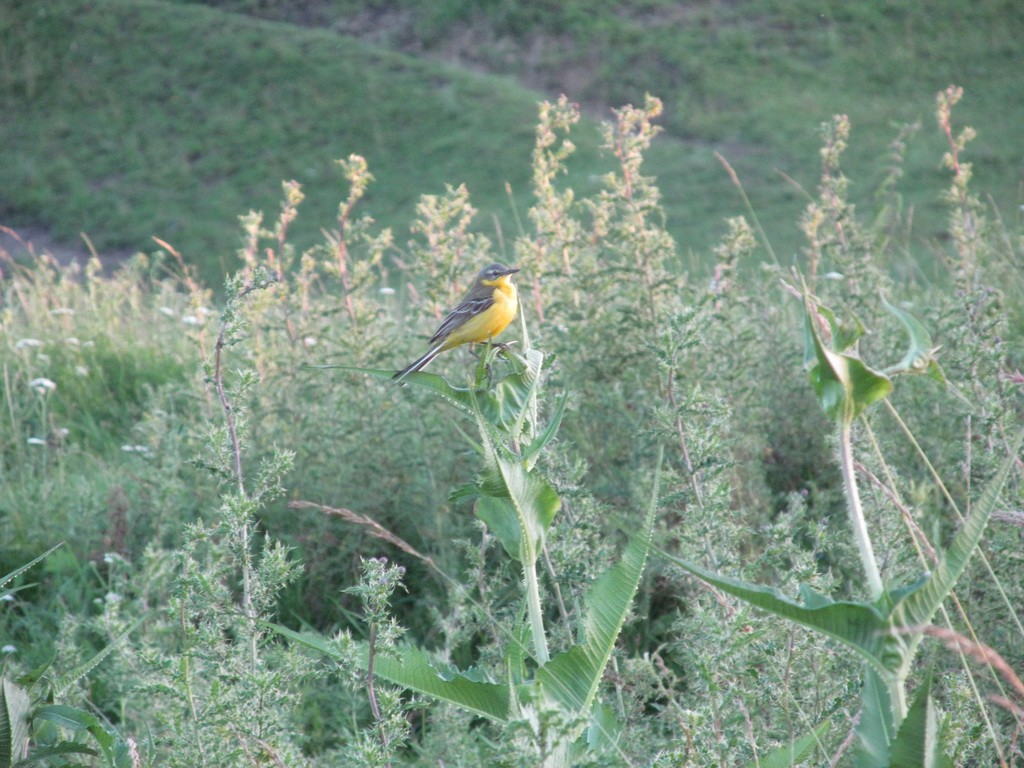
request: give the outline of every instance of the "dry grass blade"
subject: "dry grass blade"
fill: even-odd
[[[974,641],[952,630],[931,626],[924,629],[925,634],[939,639],[949,650],[958,651],[970,656],[980,663],[991,667],[996,670],[1011,687],[1024,699],[1024,683],[1016,673],[997,651],[983,643]]]
[[[315,509],[326,514],[339,517],[349,522],[366,528],[371,535],[392,544],[407,553],[421,560],[435,570],[439,570],[431,558],[421,553],[397,535],[382,526],[373,519],[345,508],[335,508],[313,502],[303,501],[292,501],[287,505],[291,509]]]

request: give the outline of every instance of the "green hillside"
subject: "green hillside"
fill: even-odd
[[[934,93],[954,81],[967,89],[959,119],[982,128],[973,150],[976,179],[1006,212],[1017,208],[1022,172],[1016,130],[1024,120],[1024,86],[1016,54],[1024,29],[1024,15],[1014,3],[939,3],[915,10],[887,4],[707,3],[560,4],[554,8],[510,4],[406,3],[394,7],[352,2],[286,4],[218,3],[220,8],[145,0],[59,0],[47,3],[14,2],[0,11],[0,215],[4,224],[37,224],[70,241],[85,231],[100,248],[153,249],[152,235],[175,245],[212,280],[229,264],[237,244],[235,218],[251,209],[276,210],[281,180],[298,179],[310,197],[296,229],[300,246],[332,223],[342,187],[332,160],[354,153],[365,155],[378,182],[371,188],[373,208],[385,226],[408,222],[418,196],[465,182],[479,211],[478,227],[494,235],[496,216],[506,238],[516,230],[505,184],[510,183],[520,211],[531,197],[525,169],[540,92],[526,89],[517,80],[580,100],[593,117],[650,92],[666,100],[665,130],[646,167],[659,178],[671,232],[697,260],[723,235],[723,218],[743,208],[713,152],[720,151],[737,169],[776,249],[789,254],[801,246],[794,220],[806,199],[785,177],[812,193],[819,173],[817,125],[837,112],[850,114],[855,135],[846,164],[855,199],[867,197],[885,173],[885,154],[899,123],[920,120],[924,126],[910,146],[900,192],[916,207],[915,234],[923,240],[941,233],[941,214],[933,191],[943,178],[937,162],[945,143],[931,119]],[[596,124],[590,121],[576,131],[578,185],[599,171]],[[278,22],[258,20],[237,11],[277,15]],[[376,46],[328,29],[356,32]]]

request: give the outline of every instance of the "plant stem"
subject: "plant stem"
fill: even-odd
[[[867,578],[872,601],[877,601],[883,593],[883,585],[864,517],[854,472],[851,432],[851,423],[841,419],[839,440],[841,467],[848,508],[858,547]]]
[[[550,660],[544,628],[536,567],[536,556],[528,558],[523,558],[523,566],[527,605],[527,611],[531,629],[535,654],[538,664],[542,666]]]

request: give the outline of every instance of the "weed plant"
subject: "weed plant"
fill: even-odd
[[[603,136],[611,169],[595,194],[580,194],[568,169],[579,112],[567,99],[542,105],[532,161],[534,200],[512,241],[480,235],[466,187],[422,197],[407,243],[360,212],[374,178],[362,157],[341,161],[344,197],[314,248],[292,246],[304,191],[288,181],[278,214],[242,216],[241,265],[220,313],[169,248],[104,277],[94,265],[77,274],[35,256],[31,268],[4,261],[3,544],[0,626],[7,725],[0,760],[34,754],[54,765],[904,765],[1020,765],[1022,630],[1023,579],[1019,498],[1021,240],[971,188],[970,130],[957,127],[952,88],[939,94],[936,128],[947,144],[949,239],[920,245],[900,206],[899,164],[911,131],[900,131],[886,164],[878,211],[866,217],[851,204],[842,164],[851,125],[842,115],[823,125],[820,177],[799,223],[807,248],[794,266],[778,258],[751,208],[729,221],[710,276],[689,274],[665,224],[657,185],[644,163],[662,106],[655,98],[617,111]],[[500,259],[521,266],[519,336],[509,350],[451,351],[398,388],[387,377],[411,358],[480,264]],[[946,288],[901,276],[908,253],[926,246],[949,269]],[[62,539],[66,544],[23,572],[20,568]]]

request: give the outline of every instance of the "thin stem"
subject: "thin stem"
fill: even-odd
[[[851,423],[844,421],[840,423],[840,462],[850,518],[867,578],[872,601],[878,601],[884,590],[864,516],[856,481],[853,458],[851,432]]]
[[[368,668],[367,672],[368,686],[368,694],[371,711],[378,728],[378,734],[382,747],[387,750],[389,743],[388,735],[385,728],[375,689],[375,674],[374,669],[376,650],[376,642],[377,626],[376,622],[371,622],[369,629]],[[390,760],[387,765],[391,765]]]

